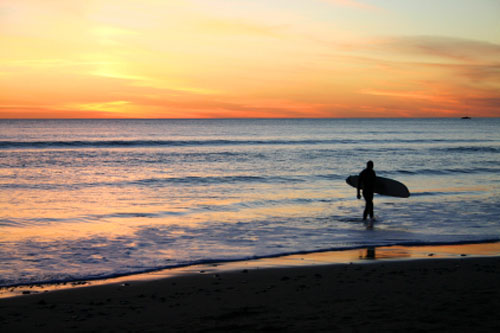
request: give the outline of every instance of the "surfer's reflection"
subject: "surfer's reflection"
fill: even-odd
[[[362,188],[362,194],[365,201],[365,208],[363,214],[363,220],[366,220],[369,214],[371,220],[374,218],[374,208],[373,201],[376,179],[376,174],[374,170],[373,171],[374,163],[368,160],[366,168],[359,174],[359,179],[357,187],[357,198],[360,199],[361,197],[360,191]]]
[[[370,247],[366,249],[366,259],[376,259],[376,252],[375,247]]]
[[[366,252],[362,254],[359,255],[360,259],[376,259],[376,248],[374,247],[368,247],[367,249],[366,247]]]

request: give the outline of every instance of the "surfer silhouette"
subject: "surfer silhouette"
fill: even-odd
[[[357,187],[357,198],[361,200],[360,190],[362,190],[362,194],[365,201],[365,208],[363,214],[363,220],[366,220],[368,215],[370,216],[370,220],[374,218],[373,207],[374,209],[373,201],[376,179],[376,174],[373,168],[374,164],[370,159],[367,163],[366,167],[359,175],[359,179]]]

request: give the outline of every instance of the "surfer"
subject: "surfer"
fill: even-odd
[[[373,169],[374,164],[370,159],[367,163],[366,167],[359,175],[359,179],[357,187],[357,198],[361,200],[360,190],[363,189],[363,197],[365,200],[365,207],[363,215],[363,220],[366,220],[368,215],[370,216],[370,220],[374,218],[373,207],[373,201],[376,179],[376,175]]]

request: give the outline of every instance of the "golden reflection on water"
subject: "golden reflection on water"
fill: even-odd
[[[0,237],[4,242],[16,242],[28,239],[35,239],[46,241],[57,239],[75,239],[88,237],[92,235],[105,235],[110,238],[134,233],[140,226],[157,225],[181,225],[185,227],[194,226],[201,223],[245,221],[265,217],[313,216],[318,209],[322,210],[328,203],[311,204],[308,200],[314,201],[325,196],[325,192],[312,188],[298,191],[282,187],[275,187],[268,185],[260,185],[244,194],[234,195],[230,193],[213,197],[206,193],[201,193],[199,197],[186,194],[187,201],[179,189],[163,189],[159,192],[154,191],[128,188],[126,192],[119,189],[107,189],[97,186],[62,192],[39,189],[23,190],[0,194],[0,212],[4,212],[5,218],[13,222],[9,225],[3,225]],[[328,197],[343,197],[340,192],[332,190],[327,192]],[[147,175],[141,175],[139,170],[131,179],[148,179]],[[106,175],[105,179],[108,183],[113,179]],[[180,192],[167,196],[171,190]],[[294,201],[296,199],[304,200],[304,204]],[[16,226],[17,221],[23,221],[21,226]],[[51,181],[46,180],[48,185],[54,185]],[[269,202],[276,202],[276,205],[268,205]],[[91,177],[85,175],[77,177]]]

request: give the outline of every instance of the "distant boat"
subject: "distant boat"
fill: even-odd
[[[472,118],[468,116],[465,116],[461,117],[461,119],[470,119]]]

